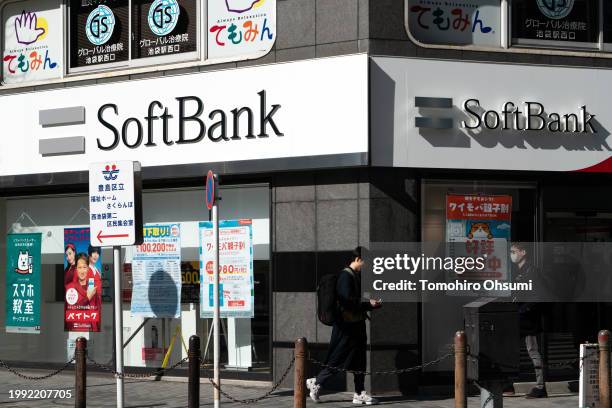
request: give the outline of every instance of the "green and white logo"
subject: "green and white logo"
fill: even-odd
[[[567,17],[573,8],[574,0],[537,0],[537,3],[540,10],[545,16],[551,19],[561,19]]]

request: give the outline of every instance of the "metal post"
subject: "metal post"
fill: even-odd
[[[607,330],[601,330],[598,335],[599,355],[599,394],[600,408],[611,408],[610,393],[610,351],[609,344],[610,332]]]
[[[197,408],[201,405],[199,404],[200,396],[200,339],[197,335],[192,335],[189,340],[189,344],[188,357],[189,361],[188,374],[188,408]]]
[[[123,408],[124,404],[124,386],[122,374],[123,374],[123,330],[122,315],[121,270],[120,256],[121,254],[121,247],[115,246],[113,248],[114,262],[114,304],[115,326],[115,370],[119,375],[116,376],[116,396],[117,408]]]
[[[294,356],[295,354],[294,377],[294,408],[306,408],[306,393],[305,389],[306,371],[307,338],[298,338],[295,343],[295,349]]]
[[[87,345],[87,341],[84,337],[80,337],[76,340],[75,361],[75,408],[86,408],[86,363]]]
[[[454,388],[455,396],[454,408],[467,408],[466,385],[466,360],[467,356],[466,341],[466,336],[464,331],[457,331],[454,338],[455,358],[455,370],[454,368],[455,382]]]
[[[221,387],[220,380],[220,335],[219,331],[220,310],[219,285],[219,275],[220,271],[219,258],[219,230],[218,207],[217,201],[215,200],[212,210],[213,236],[213,250],[216,252],[214,256],[215,260],[213,269],[214,275],[213,295],[214,309],[213,317],[214,335],[214,381],[217,386],[213,391],[214,408],[220,408],[220,394],[217,387]]]

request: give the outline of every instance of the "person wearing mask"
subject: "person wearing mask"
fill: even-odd
[[[329,349],[325,364],[329,366],[320,371],[317,377],[308,379],[306,385],[310,392],[310,398],[315,402],[319,402],[320,389],[336,372],[335,368],[341,368],[358,371],[365,371],[366,367],[367,338],[366,327],[367,312],[381,307],[381,300],[365,300],[361,298],[361,270],[363,265],[362,252],[362,247],[357,247],[350,256],[348,266],[341,271],[337,279],[336,287],[337,313],[333,326]],[[352,400],[353,404],[375,405],[379,402],[365,391],[365,374],[354,373],[354,380],[355,393]]]
[[[544,398],[548,397],[544,379],[544,371],[543,362],[538,343],[538,338],[542,332],[542,309],[540,304],[533,302],[519,303],[520,336],[524,339],[527,351],[534,367],[536,379],[536,386],[526,394],[525,398]],[[516,242],[511,245],[510,255],[511,259],[516,268],[515,273],[514,282],[519,282],[538,281],[534,266],[529,258],[526,246],[520,242]]]

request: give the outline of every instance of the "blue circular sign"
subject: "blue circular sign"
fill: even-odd
[[[206,205],[209,210],[211,210],[214,204],[215,198],[215,178],[213,173],[210,169],[207,174],[206,185]]]
[[[90,12],[86,22],[86,29],[85,29],[88,40],[95,45],[104,45],[112,36],[115,24],[115,17],[111,9],[104,5],[100,5]]]
[[[567,17],[573,8],[574,0],[537,0],[537,3],[540,10],[545,16],[551,19],[561,19]]]
[[[180,7],[176,0],[155,0],[150,6],[148,14],[148,25],[153,33],[158,36],[162,36],[170,34],[176,26],[180,15]]]

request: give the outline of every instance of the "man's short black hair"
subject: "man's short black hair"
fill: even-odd
[[[362,259],[362,253],[363,247],[359,246],[352,250],[349,261],[349,263],[353,262],[356,258]]]
[[[513,247],[518,249],[519,250],[526,252],[527,252],[527,248],[525,244],[521,242],[514,242],[511,244],[511,248]]]

